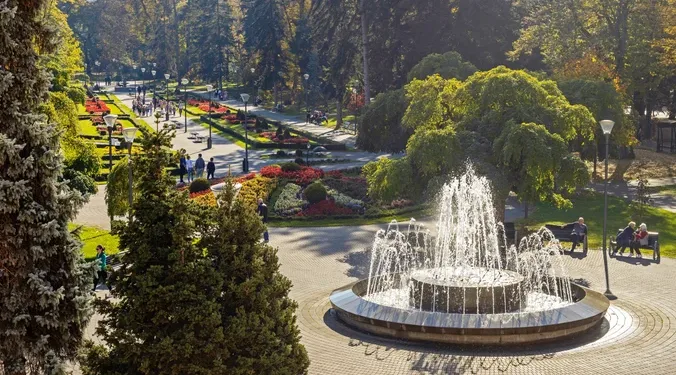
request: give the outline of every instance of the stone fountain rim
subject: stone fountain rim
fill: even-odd
[[[354,288],[359,287],[363,290],[369,279],[363,279],[333,291],[329,297],[331,305],[341,320],[348,324],[360,329],[387,336],[401,337],[401,332],[407,336],[414,332],[423,333],[427,336],[441,335],[502,336],[537,334],[538,340],[523,340],[517,342],[528,342],[543,341],[542,335],[548,332],[558,336],[566,336],[593,326],[603,318],[610,305],[609,300],[602,294],[572,283],[573,293],[580,298],[571,305],[543,311],[493,314],[464,314],[405,310],[379,304],[363,299]],[[431,337],[422,341],[448,342],[447,338],[437,338]],[[490,343],[501,344],[502,340]]]

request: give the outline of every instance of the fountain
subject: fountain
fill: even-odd
[[[439,195],[439,214],[434,235],[422,225],[412,219],[404,230],[395,222],[377,233],[373,244],[368,278],[333,292],[330,297],[331,304],[339,319],[351,326],[374,334],[405,339],[448,343],[506,345],[558,340],[582,333],[598,325],[609,306],[609,301],[601,294],[571,283],[563,266],[558,244],[551,232],[544,228],[524,238],[517,244],[508,246],[504,228],[495,218],[491,191],[487,178],[478,176],[470,166],[465,174],[447,183]]]

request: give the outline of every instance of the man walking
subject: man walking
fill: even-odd
[[[198,154],[198,157],[195,163],[196,178],[203,178],[203,175],[205,167],[205,162],[203,158],[202,159],[202,154]]]
[[[268,209],[267,205],[263,202],[263,199],[259,198],[258,201],[258,208],[257,210],[260,217],[261,215],[262,221],[265,225],[268,221]],[[266,225],[266,229],[263,235],[265,244],[269,242],[269,234]]]
[[[215,166],[214,159],[213,156],[207,164],[207,179],[211,179],[215,178],[214,176],[216,167]]]

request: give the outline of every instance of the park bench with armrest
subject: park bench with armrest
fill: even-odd
[[[550,230],[556,239],[561,242],[572,242],[571,233],[572,235],[574,224],[576,223],[571,223],[563,226],[559,225],[551,224],[546,224],[545,227]],[[588,249],[588,239],[587,230],[585,227],[585,233],[583,237],[579,239],[579,243],[582,244],[583,252],[587,253]]]
[[[653,250],[653,261],[659,262],[661,258],[660,253],[659,236],[659,232],[648,232],[648,241],[647,245],[640,245],[639,248],[642,249]],[[608,247],[609,255],[612,255],[617,245],[617,237],[623,230],[622,228],[618,230],[617,235],[610,235],[609,240],[610,246]]]

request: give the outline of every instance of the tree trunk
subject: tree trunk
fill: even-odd
[[[628,32],[629,0],[621,0],[616,13],[616,21],[614,27],[614,31],[616,39],[615,58],[615,69],[618,76],[622,79],[625,65],[625,60],[628,38]]]
[[[363,73],[365,102],[365,106],[368,106],[370,103],[370,92],[368,62],[367,54],[368,50],[367,45],[367,25],[365,5],[365,0],[361,0],[360,4],[361,22],[362,45],[363,65]]]
[[[528,219],[529,207],[529,205],[527,201],[525,202],[524,203],[524,218],[527,219]]]
[[[341,128],[343,123],[343,119],[342,110],[343,109],[342,96],[339,96],[336,100],[336,109],[337,113],[336,118],[336,123],[335,130],[337,130]]]

